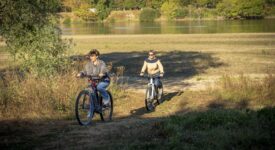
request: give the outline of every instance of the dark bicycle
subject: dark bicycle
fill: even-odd
[[[145,97],[145,105],[147,110],[150,111],[154,110],[156,102],[158,104],[162,103],[163,89],[163,87],[159,88],[154,84],[154,80],[155,78],[159,78],[159,75],[147,75],[148,80],[149,78],[149,83],[147,85]]]
[[[97,89],[97,84],[102,80],[97,76],[86,76],[88,79],[89,84],[88,87],[83,90],[78,94],[75,105],[75,112],[76,118],[79,124],[82,125],[90,125],[95,114],[99,114],[102,121],[110,121],[112,120],[113,108],[113,99],[111,93],[107,91],[110,97],[110,101],[108,106],[103,106],[102,100],[102,96],[100,94]]]

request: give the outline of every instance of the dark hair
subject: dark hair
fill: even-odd
[[[96,49],[92,49],[88,54],[88,56],[94,55],[99,56],[100,54],[98,50]]]
[[[154,50],[150,50],[149,53],[154,53],[152,54],[156,55],[156,51]]]

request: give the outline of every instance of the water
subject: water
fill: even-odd
[[[224,20],[198,21],[184,21],[162,22],[147,22],[143,23],[137,22],[110,23],[85,23],[65,24],[61,24],[60,26],[64,35],[83,35],[106,34],[188,34],[211,33],[260,33],[275,32],[275,19],[264,19],[262,20],[230,20],[222,21]]]

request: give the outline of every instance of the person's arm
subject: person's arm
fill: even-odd
[[[99,76],[102,77],[107,73],[107,68],[105,62],[102,61],[100,65],[100,71]]]
[[[87,70],[88,64],[86,64],[84,68],[84,70],[82,70],[79,74],[78,72],[77,77],[82,77],[87,75]]]
[[[160,72],[160,76],[163,76],[164,72],[164,69],[162,64],[160,60],[157,61],[157,62]]]
[[[144,67],[142,67],[140,75],[143,76],[146,69],[147,69],[147,64],[145,60],[143,66]]]

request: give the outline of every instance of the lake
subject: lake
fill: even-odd
[[[101,23],[82,23],[64,24],[60,24],[60,26],[64,35],[73,35],[106,34],[192,34],[215,33],[260,33],[275,32],[275,19],[263,19],[261,20],[216,20],[194,21],[183,21],[161,22],[135,22]]]

